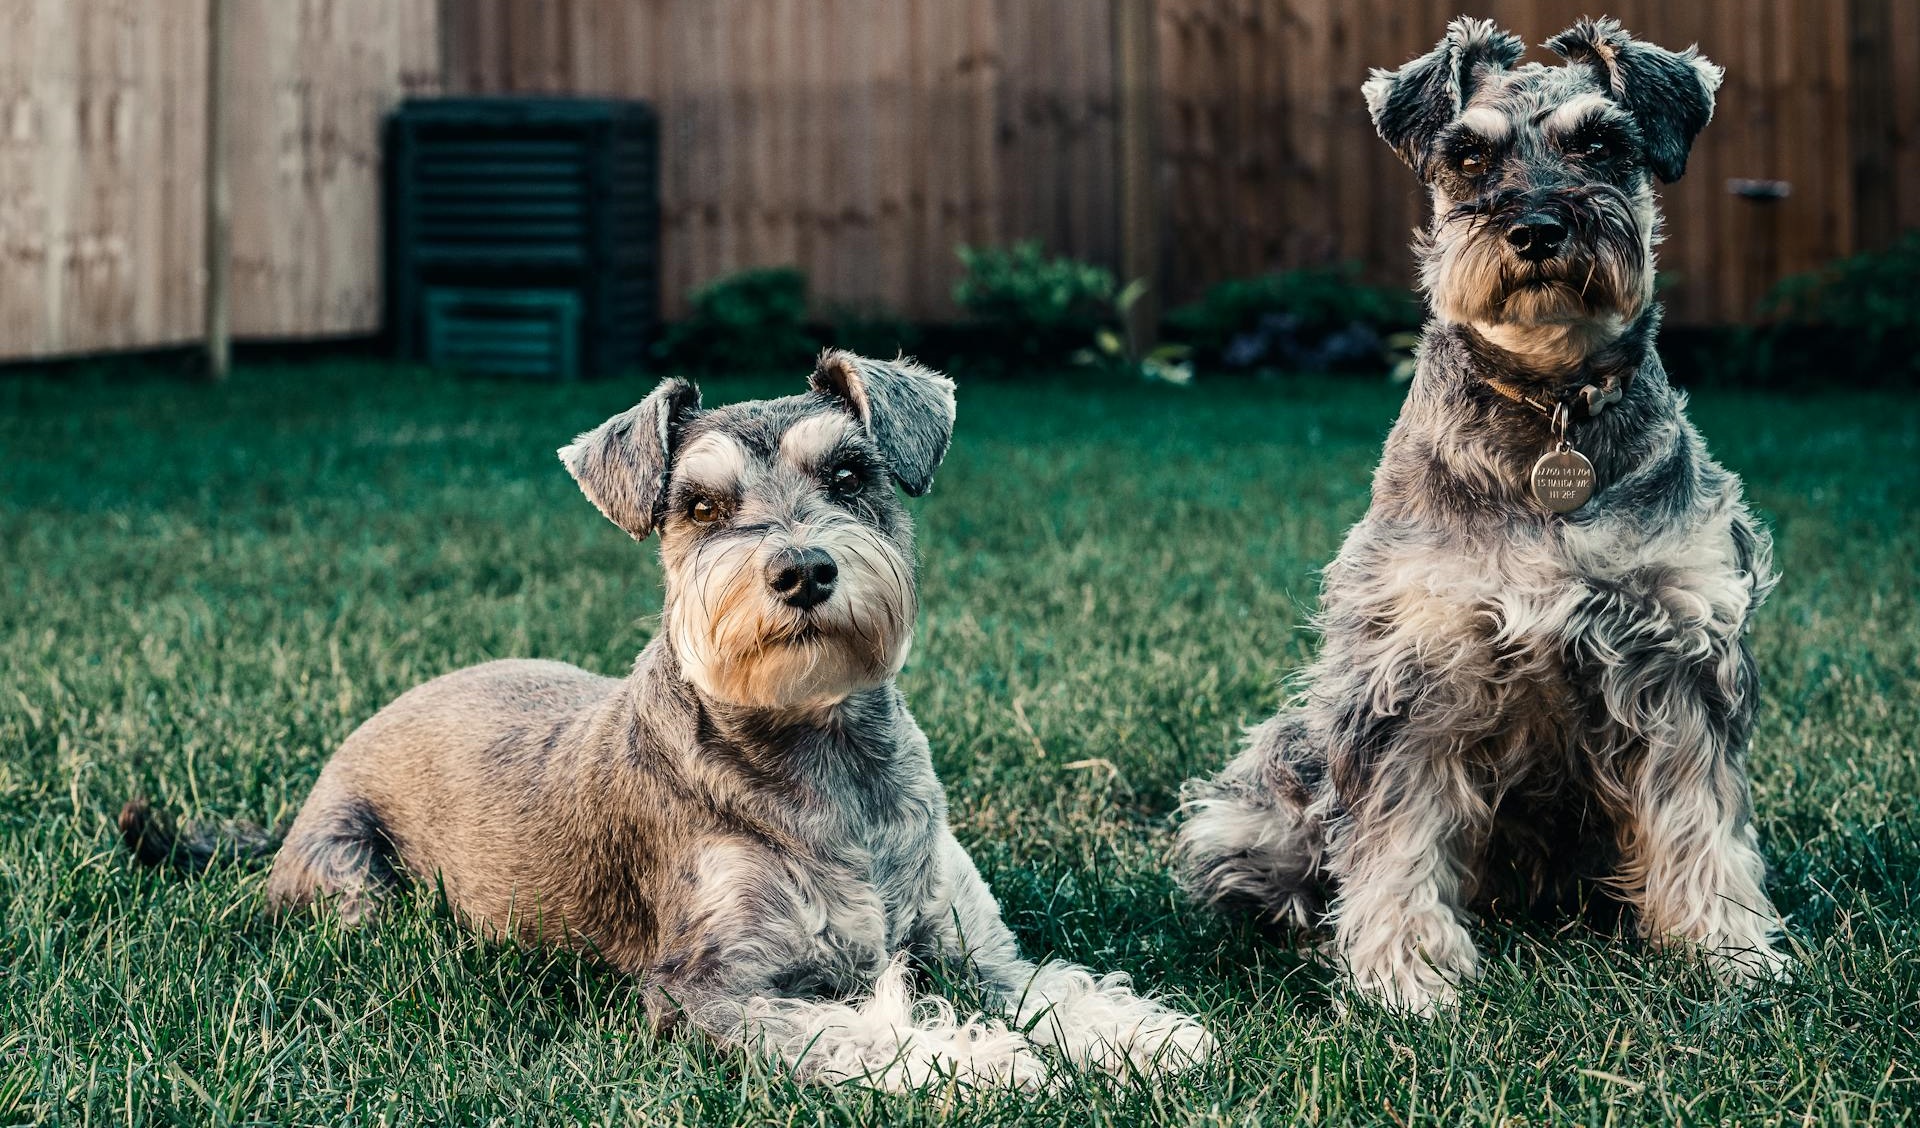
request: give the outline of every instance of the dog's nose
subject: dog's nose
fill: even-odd
[[[766,568],[766,578],[770,588],[790,606],[801,609],[811,608],[823,602],[831,596],[838,573],[837,565],[829,553],[819,548],[794,549],[790,548],[776,554]]]
[[[1554,257],[1567,236],[1567,228],[1555,218],[1535,213],[1525,217],[1506,231],[1505,239],[1522,259],[1531,262],[1542,262]]]

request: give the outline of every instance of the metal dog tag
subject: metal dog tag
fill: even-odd
[[[1539,458],[1531,471],[1531,488],[1535,498],[1546,508],[1557,515],[1571,513],[1586,503],[1593,494],[1596,477],[1592,464],[1586,457],[1563,442]]]

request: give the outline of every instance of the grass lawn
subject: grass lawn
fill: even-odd
[[[1911,397],[1697,395],[1694,415],[1778,532],[1785,578],[1755,631],[1766,688],[1752,770],[1774,891],[1805,964],[1795,983],[1727,993],[1685,961],[1579,927],[1480,925],[1491,968],[1454,1017],[1432,1024],[1365,1010],[1336,1015],[1324,972],[1254,933],[1186,910],[1163,865],[1177,783],[1218,765],[1314,644],[1302,626],[1321,566],[1364,507],[1368,474],[1397,396],[1374,382],[1200,386],[965,386],[955,446],[932,495],[913,504],[922,535],[924,614],[905,686],[953,798],[955,818],[1028,950],[1126,970],[1205,1014],[1227,1050],[1199,1076],[1146,1093],[1084,1077],[1057,1094],[899,1097],[797,1087],[757,1062],[646,1032],[636,985],[574,957],[478,943],[424,896],[367,931],[265,916],[260,875],[225,870],[194,882],[135,870],[116,844],[112,815],[136,791],[189,812],[278,820],[293,813],[336,742],[391,697],[432,675],[491,658],[538,655],[619,673],[655,628],[658,562],[593,511],[552,456],[556,445],[643,395],[638,383],[551,389],[360,366],[244,368],[230,386],[0,376],[0,1123],[162,1123],[1112,1124],[1920,1123],[1920,613],[1920,408]],[[708,381],[709,402],[799,389],[800,374],[778,381]]]

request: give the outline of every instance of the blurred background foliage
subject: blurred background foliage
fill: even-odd
[[[1162,340],[1151,345],[1128,338],[1128,310],[1146,288],[1139,279],[1124,284],[1104,267],[1047,252],[1034,240],[1005,247],[958,247],[965,273],[952,294],[963,316],[952,324],[916,323],[878,306],[831,309],[826,321],[809,321],[807,278],[795,268],[757,269],[723,277],[690,295],[690,316],[669,326],[654,352],[667,371],[710,376],[735,371],[768,371],[803,365],[822,347],[838,346],[869,355],[911,353],[962,378],[1016,379],[1077,364],[1113,376],[1174,382],[1322,373],[1367,378],[1405,377],[1424,312],[1419,295],[1408,289],[1368,283],[1353,262],[1286,270],[1216,283],[1197,300],[1168,310],[1160,326]],[[1679,383],[1817,390],[1837,383],[1895,388],[1920,383],[1920,235],[1910,230],[1889,248],[1838,260],[1824,270],[1786,277],[1762,301],[1749,324],[1714,328],[1666,327],[1661,345],[1668,370]]]

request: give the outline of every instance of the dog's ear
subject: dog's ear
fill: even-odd
[[[656,525],[673,454],[685,425],[701,410],[699,388],[683,379],[671,378],[663,381],[641,403],[581,435],[557,453],[588,499],[608,518],[638,540],[644,539]]]
[[[1628,111],[1643,137],[1648,165],[1663,183],[1676,181],[1683,175],[1693,140],[1712,118],[1716,93],[1725,71],[1699,54],[1696,46],[1679,53],[1633,39],[1615,19],[1583,20],[1546,42],[1546,46],[1572,64],[1589,68],[1614,101]]]
[[[941,374],[902,357],[892,361],[877,361],[837,349],[822,354],[810,379],[811,389],[844,405],[867,431],[903,489],[911,496],[925,495],[949,445],[956,412],[953,382]]]
[[[1453,21],[1434,50],[1394,71],[1375,69],[1361,89],[1377,132],[1415,171],[1423,174],[1435,135],[1463,112],[1487,72],[1508,69],[1524,55],[1525,43],[1517,36],[1496,26],[1492,21],[1461,16]]]

